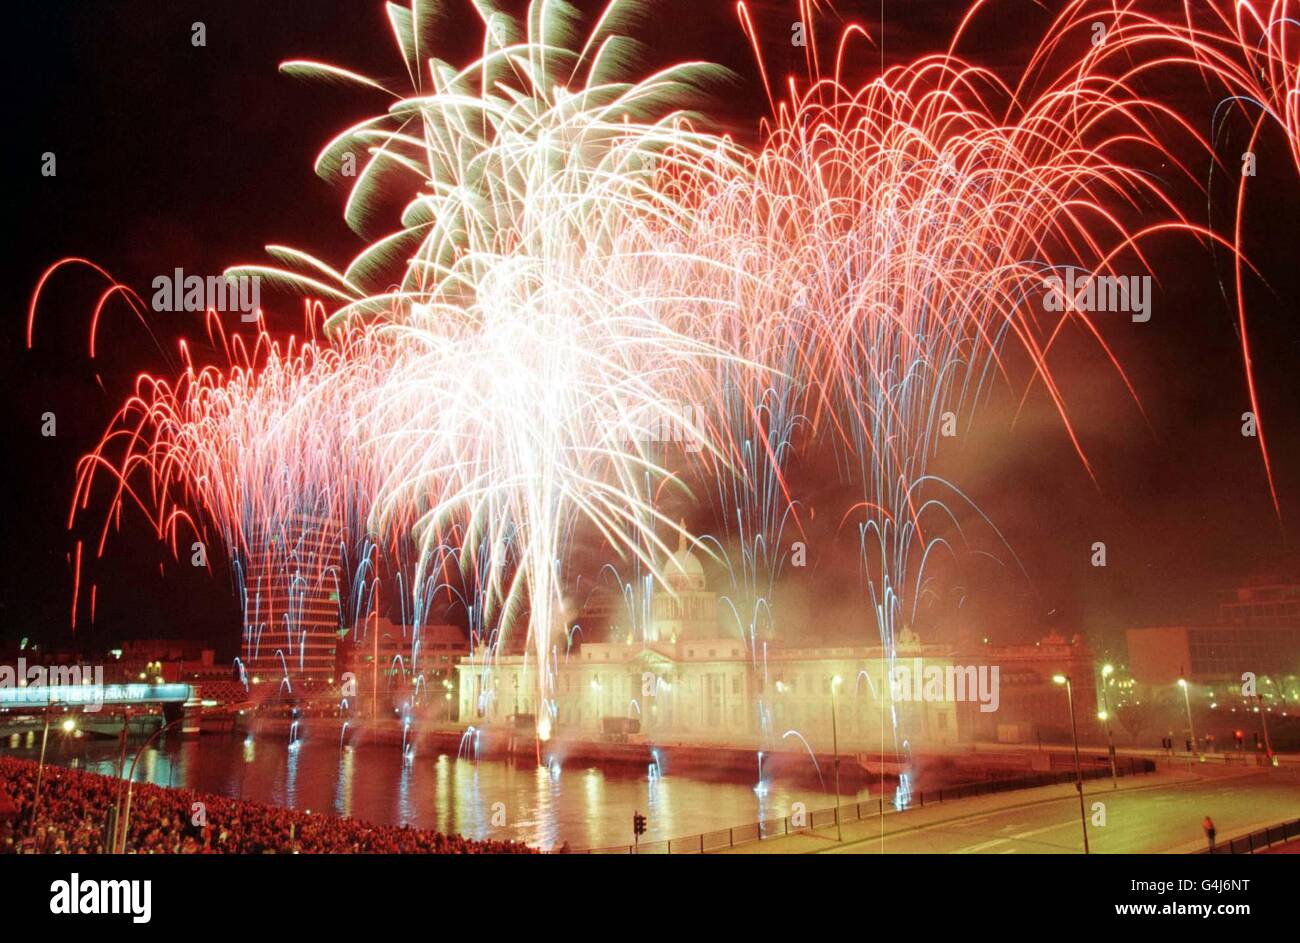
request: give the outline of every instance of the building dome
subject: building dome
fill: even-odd
[[[679,538],[678,550],[669,556],[665,564],[663,573],[665,581],[676,591],[692,590],[699,591],[706,589],[704,567],[686,545],[686,538],[683,533]]]
[[[647,637],[652,641],[661,640],[674,642],[684,639],[718,638],[715,594],[708,592],[703,564],[688,548],[684,524],[679,537],[678,550],[667,557],[661,574],[666,588],[656,588],[653,601],[651,623]]]
[[[682,576],[703,578],[704,574],[703,566],[695,556],[688,549],[682,548],[670,556],[665,571],[665,575],[670,577],[675,575]]]

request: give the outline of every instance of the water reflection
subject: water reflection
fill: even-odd
[[[349,748],[342,751],[339,758],[338,771],[333,809],[336,814],[344,817],[353,815],[352,806],[353,779],[355,767],[355,752]]]
[[[484,839],[514,839],[550,850],[566,842],[574,849],[627,845],[632,842],[632,815],[637,810],[648,816],[643,842],[656,842],[788,815],[797,801],[812,809],[833,806],[833,797],[823,791],[811,771],[808,782],[788,782],[768,776],[764,789],[755,789],[754,775],[714,775],[704,778],[659,769],[658,764],[599,767],[577,762],[565,767],[551,757],[544,767],[532,761],[473,760],[463,755],[424,752],[406,761],[399,747],[361,744],[340,749],[337,743],[303,739],[292,747],[283,739],[240,737],[169,738],[142,753],[136,779],[302,809],[325,810],[382,824],[407,824]],[[111,776],[117,772],[117,741],[84,739],[52,746],[47,761]],[[10,752],[35,759],[39,745],[8,741]]]

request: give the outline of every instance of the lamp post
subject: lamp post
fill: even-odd
[[[38,765],[38,773],[31,811],[31,820],[34,827],[36,817],[38,810],[41,793],[50,719],[48,706],[45,713],[41,752]],[[75,720],[68,718],[63,721],[61,726],[66,735],[77,729]]]
[[[1258,702],[1258,709],[1260,714],[1267,757],[1271,764],[1275,762],[1267,725],[1265,704],[1262,699],[1262,695],[1257,693],[1256,698]]]
[[[1087,819],[1084,799],[1083,782],[1078,745],[1077,726],[1073,705],[1072,690],[1072,679],[1066,675],[1058,674],[1053,677],[1053,682],[1066,686],[1071,721],[1076,775],[1076,787],[1079,799],[1085,856],[1090,853],[1087,828]]]
[[[1185,705],[1191,737],[1193,752],[1199,761],[1201,757],[1198,741],[1195,732],[1189,697],[1189,686],[1187,681],[1180,677],[1177,682],[1181,689],[1184,696]]]
[[[843,680],[840,675],[835,675],[831,682],[831,711],[834,758],[837,840],[842,842],[841,808],[840,793],[840,757],[838,749],[836,714],[836,691],[842,684]]]
[[[137,763],[146,748],[165,730],[184,721],[184,715],[159,726],[144,742],[138,749],[132,761],[126,794],[125,809],[119,826],[120,838],[118,845],[118,853],[125,854],[132,800],[134,774]]]
[[[31,823],[34,830],[41,791],[50,719],[48,705],[45,712],[42,743],[38,767],[38,774],[31,813]]]
[[[1112,776],[1113,788],[1118,789],[1116,762],[1116,753],[1113,738],[1113,730],[1111,722],[1106,689],[1107,680],[1114,671],[1112,664],[1105,664],[1102,669],[1102,683],[1101,687],[1102,693],[1103,708],[1098,717],[1105,723],[1108,741],[1108,749]]]
[[[122,728],[120,738],[119,760],[117,771],[117,781],[114,811],[114,826],[115,830],[120,821],[123,804],[122,780],[126,770],[125,764],[127,741],[129,733],[129,725],[131,713],[129,708],[124,707],[122,711]],[[114,842],[110,840],[110,848]]]

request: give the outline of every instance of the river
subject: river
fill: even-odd
[[[526,761],[468,759],[434,751],[405,760],[398,746],[375,744],[340,749],[338,743],[308,738],[292,748],[284,738],[229,735],[191,739],[169,738],[141,755],[136,780],[388,824],[407,824],[480,839],[517,840],[548,850],[567,842],[573,850],[630,844],[634,810],[647,815],[645,842],[675,839],[789,815],[799,801],[810,811],[834,806],[834,794],[823,787],[810,758],[806,776],[784,777],[756,789],[757,765],[754,776],[661,774],[646,767],[578,762],[548,769]],[[64,737],[51,732],[46,762],[108,775],[117,774],[116,739]],[[38,732],[0,740],[0,752],[37,759],[41,738]],[[865,791],[841,796],[844,802],[869,798]]]

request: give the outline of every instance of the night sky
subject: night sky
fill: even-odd
[[[281,76],[275,66],[285,58],[313,57],[386,78],[400,69],[379,3],[288,0],[183,2],[22,0],[12,6],[5,59],[16,122],[5,151],[13,212],[4,294],[3,375],[10,484],[3,508],[6,551],[0,586],[0,643],[26,637],[67,641],[72,597],[70,554],[79,535],[91,551],[104,515],[88,512],[73,535],[65,529],[77,458],[96,444],[139,372],[172,373],[177,339],[201,333],[193,314],[154,314],[145,327],[116,305],[105,319],[97,360],[87,358],[88,320],[103,282],[87,272],[68,270],[43,296],[33,351],[23,343],[27,304],[42,269],[66,254],[89,258],[147,296],[151,279],[174,269],[213,274],[236,262],[261,260],[266,243],[294,244],[341,263],[363,243],[341,222],[341,196],[310,170],[319,146],[345,124],[374,112],[376,97]],[[1001,565],[972,564],[950,592],[964,596],[964,618],[996,641],[1033,640],[1047,630],[1090,631],[1101,641],[1131,625],[1206,617],[1211,591],[1284,558],[1300,517],[1300,282],[1297,278],[1300,181],[1276,130],[1266,132],[1247,216],[1247,250],[1264,278],[1248,285],[1251,343],[1284,519],[1274,516],[1255,440],[1240,435],[1240,415],[1249,408],[1231,304],[1219,284],[1232,285],[1227,255],[1178,236],[1151,245],[1156,289],[1152,322],[1137,326],[1118,316],[1102,328],[1138,389],[1145,418],[1095,347],[1076,337],[1053,362],[1098,480],[1083,470],[1045,396],[1032,396],[1014,426],[1010,420],[1023,385],[996,389],[971,438],[942,446],[935,471],[958,479],[1010,544]],[[225,565],[209,575],[173,558],[135,513],[126,515],[103,560],[88,561],[83,589],[99,584],[96,625],[83,598],[78,641],[92,647],[127,637],[199,637],[217,640],[233,655],[240,618]],[[657,6],[644,31],[654,63],[705,57],[733,68],[737,81],[716,110],[727,130],[750,137],[766,105],[731,3],[678,0]],[[802,599],[843,599],[829,610],[853,622],[856,534],[837,533],[825,514],[810,525],[810,560],[818,569],[808,584],[783,590],[793,613]],[[890,0],[886,5],[886,60],[942,50],[964,3]],[[1037,4],[1008,2],[971,39],[966,55],[1011,75],[1047,19]],[[755,4],[773,72],[794,61],[788,41],[793,2]],[[1207,135],[1216,96],[1183,73],[1179,85],[1147,90],[1185,106]],[[1220,175],[1209,198],[1188,186],[1179,190],[1193,219],[1227,225],[1233,193]],[[443,57],[462,62],[479,38],[468,19],[448,27]],[[810,502],[833,506],[839,492],[823,468],[800,468]],[[273,328],[291,330],[302,324],[298,301],[264,294]],[[1228,123],[1218,149],[1230,166],[1244,148],[1244,123]],[[837,3],[841,16],[876,28],[879,3]],[[1110,564],[1103,571],[1089,566],[1090,544],[1106,541]],[[877,74],[879,52],[863,54],[859,77]],[[40,176],[41,154],[57,154],[57,177]],[[41,414],[56,413],[58,436],[41,436]],[[190,45],[194,21],[207,25],[206,48]],[[1210,170],[1204,155],[1191,158],[1204,183]]]

